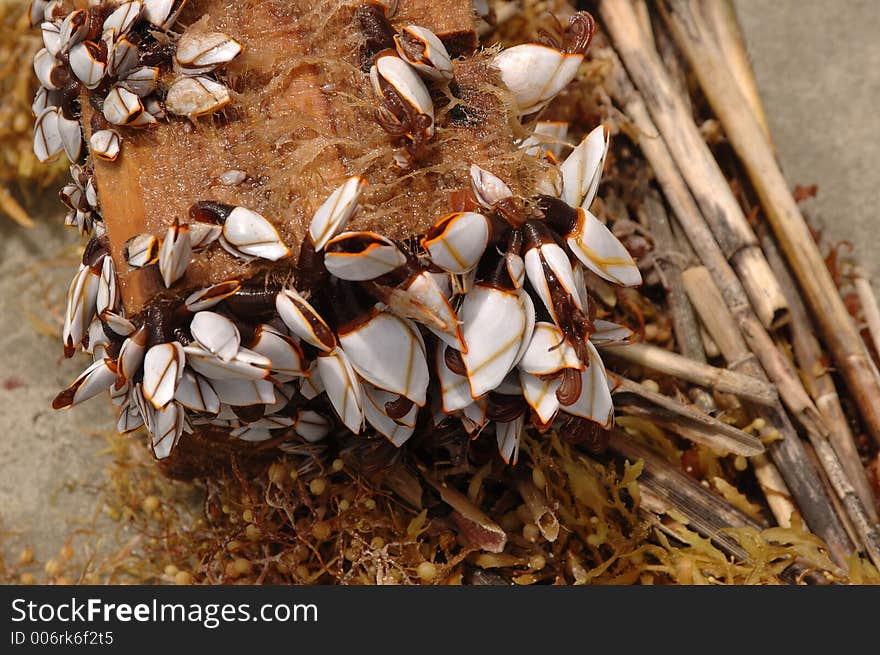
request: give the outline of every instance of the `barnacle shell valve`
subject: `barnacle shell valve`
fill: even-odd
[[[597,351],[585,339],[579,267],[587,267],[617,283],[638,284],[637,268],[606,227],[588,213],[608,142],[602,129],[574,152],[591,155],[555,172],[553,164],[517,147],[509,122],[548,103],[565,84],[579,55],[539,51],[541,64],[557,68],[551,87],[536,91],[511,88],[522,104],[507,108],[485,87],[512,76],[504,61],[518,61],[517,50],[492,62],[466,56],[475,40],[471,1],[455,0],[437,6],[417,0],[401,1],[401,14],[418,4],[419,25],[389,23],[403,35],[379,54],[371,71],[342,40],[322,36],[358,28],[344,10],[327,14],[304,0],[237,5],[216,0],[192,0],[185,10],[190,28],[175,38],[176,54],[154,63],[164,94],[152,97],[152,72],[114,69],[102,116],[111,125],[86,133],[99,207],[81,207],[83,230],[101,218],[95,243],[70,288],[64,341],[71,352],[95,326],[108,334],[94,363],[55,403],[67,406],[108,387],[120,409],[120,431],[146,425],[153,454],[162,460],[197,441],[186,434],[224,433],[243,447],[270,439],[283,448],[337,434],[343,440],[369,429],[401,447],[431,409],[431,379],[439,380],[439,420],[458,421],[473,436],[490,427],[504,460],[515,463],[522,429],[530,421],[546,427],[558,414],[609,425],[611,399]],[[541,244],[519,208],[547,190],[529,187],[529,180],[546,179],[548,171],[567,181],[566,196],[545,211],[559,245]],[[452,75],[480,108],[480,131],[435,110],[433,90],[448,84]],[[183,3],[151,3],[142,12],[118,12],[108,37],[113,48],[142,20],[167,31]],[[462,212],[437,193],[420,160],[429,151],[461,189],[479,199],[479,206]],[[376,107],[381,119],[351,112],[347,98],[335,92],[354,70],[364,71],[350,92]],[[572,343],[565,365],[555,366],[561,352],[529,348],[534,336],[548,331]],[[488,393],[518,395],[522,410],[494,420],[486,410]],[[63,150],[55,116],[43,119],[40,146],[46,159]],[[97,68],[82,67],[81,99],[101,88]],[[590,371],[557,395],[563,370]],[[407,174],[389,195],[388,179],[403,175],[394,163],[405,157]],[[48,82],[53,60],[47,51],[37,66]],[[537,330],[536,314],[546,307],[554,321]],[[544,280],[540,262],[550,262],[553,278]],[[280,29],[266,32],[253,27],[281,22]],[[137,127],[148,127],[149,139],[132,136]],[[229,107],[219,122],[205,117]],[[205,121],[205,129],[192,129],[190,122]],[[219,183],[238,171],[235,184]]]

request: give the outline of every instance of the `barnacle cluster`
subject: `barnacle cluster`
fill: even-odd
[[[592,37],[593,18],[581,11],[541,43],[515,45],[480,62],[512,105],[512,115],[530,129],[509,144],[519,157],[532,159],[542,176],[511,186],[501,173],[464,160],[459,166],[467,185],[457,190],[450,210],[422,232],[417,226],[402,239],[366,229],[347,231],[371,182],[366,174],[349,176],[317,207],[299,244],[290,243],[278,221],[252,208],[200,199],[162,231],[135,234],[114,257],[114,232],[102,223],[101,194],[93,170],[95,160],[122,161],[125,130],[154,130],[160,121],[192,120],[233,105],[228,88],[208,75],[243,53],[241,42],[196,22],[179,34],[173,31],[185,2],[152,0],[96,5],[70,11],[62,0],[36,0],[31,21],[40,24],[45,45],[33,62],[42,86],[34,102],[36,155],[44,160],[64,152],[71,161],[73,180],[62,192],[70,223],[91,237],[69,292],[62,339],[67,357],[82,347],[95,361],[54,400],[55,409],[75,405],[108,389],[119,410],[118,430],[124,434],[146,425],[153,454],[160,459],[170,456],[184,433],[219,429],[244,442],[270,442],[291,453],[343,429],[358,435],[368,425],[398,448],[418,430],[458,422],[471,437],[493,433],[503,460],[516,463],[522,433],[528,424],[543,433],[556,424],[575,437],[613,424],[612,387],[596,347],[628,341],[629,329],[597,318],[585,281],[591,275],[625,287],[641,284],[641,275],[628,251],[589,209],[597,193],[609,143],[608,130],[599,125],[573,148],[566,140],[566,124],[529,120],[574,79]],[[375,119],[398,149],[392,159],[401,176],[425,166],[438,125],[434,99],[465,95],[444,42],[424,26],[391,27],[396,4],[366,3],[353,12],[365,40],[358,59],[375,97]],[[220,252],[285,276],[227,279],[195,288],[187,273],[192,261]],[[116,270],[158,271],[161,289],[137,311],[130,311]],[[468,121],[467,110],[445,112],[444,121]],[[241,183],[247,175],[234,169],[224,174],[230,184]]]

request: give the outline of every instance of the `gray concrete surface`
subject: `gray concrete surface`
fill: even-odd
[[[745,35],[778,153],[791,186],[818,184],[819,195],[804,206],[833,240],[847,239],[855,243],[857,258],[871,274],[876,289],[880,280],[880,217],[876,198],[880,187],[880,29],[880,3],[875,0],[733,0]]]
[[[808,208],[831,238],[853,240],[862,263],[879,279],[880,226],[875,195],[880,188],[880,147],[878,142],[880,85],[880,1],[852,0],[830,3],[823,0],[736,0],[781,159],[791,185],[818,183],[821,192]],[[48,305],[59,307],[74,267],[71,248],[79,241],[74,232],[61,228],[59,215],[26,232],[4,219],[0,220],[0,422],[0,530],[22,533],[6,542],[10,553],[25,541],[34,545],[41,561],[56,554],[73,526],[89,524],[93,513],[100,511],[104,440],[95,434],[112,426],[109,402],[100,398],[72,411],[53,412],[49,405],[54,394],[85,366],[85,358],[63,361],[58,337],[39,334],[29,316],[38,316]],[[42,316],[58,335],[61,331],[59,315]]]

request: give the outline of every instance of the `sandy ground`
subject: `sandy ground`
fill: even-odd
[[[23,542],[33,545],[38,559],[42,561],[55,555],[73,528],[90,526],[92,516],[101,510],[101,489],[106,441],[97,434],[112,427],[113,421],[108,400],[102,399],[70,411],[52,411],[51,398],[87,365],[85,358],[63,359],[60,339],[61,316],[46,309],[62,307],[70,275],[77,268],[73,250],[79,241],[75,232],[64,228],[58,215],[30,230],[21,230],[5,219],[0,224],[0,350],[3,354],[0,366],[0,465],[0,530],[23,533],[7,541],[7,555],[15,553]]]
[[[60,334],[60,316],[45,314],[44,306],[59,306],[75,264],[71,251],[79,240],[73,232],[62,228],[57,214],[31,231],[20,230],[7,220],[0,222],[0,390],[0,529],[22,534],[7,542],[7,554],[12,556],[23,541],[33,544],[41,561],[56,554],[73,527],[91,524],[91,517],[101,511],[100,487],[103,474],[106,442],[97,434],[113,427],[108,400],[93,401],[72,411],[53,412],[49,406],[53,395],[85,366],[85,360],[63,361],[58,337],[45,334],[36,327],[41,320]],[[876,107],[880,94],[880,15],[874,0],[850,0],[831,5],[821,0],[736,0],[783,165],[791,184],[819,184],[821,193],[808,207],[830,238],[853,240],[861,260],[878,280],[880,243],[875,196],[880,184],[880,148]]]

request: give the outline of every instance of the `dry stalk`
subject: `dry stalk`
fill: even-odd
[[[860,303],[869,331],[872,343],[876,351],[880,354],[880,307],[872,288],[869,280],[862,269],[857,267],[853,272],[853,276],[852,281]]]
[[[692,360],[665,349],[647,344],[636,343],[620,347],[609,348],[604,351],[617,358],[631,363],[640,365],[655,371],[718,391],[734,394],[741,398],[766,406],[773,406],[780,401],[773,385],[755,377]]]
[[[766,213],[767,217],[809,304],[835,361],[842,371],[869,432],[880,445],[880,380],[875,374],[858,331],[854,325],[808,227],[790,191],[773,153],[754,114],[741,109],[748,104],[723,59],[721,52],[713,45],[713,36],[696,9],[696,4],[689,0],[670,0],[660,4],[674,37],[691,64],[715,112],[721,121],[730,142],[742,162]],[[603,7],[621,4],[605,1]]]
[[[616,88],[611,91],[641,134],[639,146],[656,175],[657,180],[679,223],[722,293],[724,301],[735,318],[743,339],[748,345],[736,360],[743,358],[749,349],[758,357],[765,372],[751,374],[756,377],[766,374],[777,387],[782,400],[799,423],[806,429],[824,434],[828,431],[818,412],[790,364],[778,352],[771,338],[750,306],[744,285],[728,262],[692,197],[663,137],[659,134],[648,112],[645,101],[633,86],[614,51],[606,49],[602,56],[608,58],[612,63]]]
[[[755,408],[758,415],[764,418],[770,428],[777,430],[782,439],[774,441],[768,447],[769,452],[783,477],[798,510],[804,517],[810,528],[824,539],[838,562],[842,562],[851,550],[851,544],[843,525],[822,485],[820,478],[795,430],[781,406],[773,408]],[[691,269],[682,278],[694,306],[731,368],[758,375],[762,372],[736,326],[736,321],[726,308],[721,293],[710,276],[696,274],[700,269]],[[787,518],[791,512],[787,509],[781,509],[782,517]],[[770,348],[779,355],[778,351],[771,341]],[[821,439],[820,434],[807,430]]]
[[[794,354],[802,374],[813,397],[829,428],[828,438],[848,478],[868,514],[875,523],[878,519],[875,502],[854,438],[831,375],[826,368],[822,349],[815,335],[812,323],[794,282],[772,238],[764,227],[761,237],[763,247],[788,299],[792,317],[790,325]]]
[[[673,430],[685,437],[706,445],[719,452],[735,454],[750,457],[763,453],[764,446],[758,438],[735,427],[727,424],[662,394],[651,391],[644,386],[629,379],[618,376],[621,383],[615,393],[615,404],[617,408],[627,414],[646,417],[658,424]]]
[[[643,506],[648,510],[660,516],[669,514],[678,515],[687,525],[706,537],[731,556],[744,561],[750,561],[749,555],[735,539],[725,531],[730,528],[747,527],[759,529],[767,526],[751,518],[674,467],[647,448],[638,444],[624,434],[614,431],[610,439],[610,448],[618,454],[632,461],[642,460],[645,465],[639,481]],[[798,559],[786,572],[785,578],[790,581],[797,579],[799,575],[814,568],[815,564]],[[812,583],[824,583],[821,575],[809,578]],[[674,528],[668,533],[678,538]]]
[[[750,60],[740,24],[731,0],[703,0],[702,9],[715,37],[716,41],[731,72],[761,128],[768,143],[775,149],[768,121]]]
[[[651,119],[644,101],[627,76],[614,51],[606,50],[604,57],[611,61],[616,88],[611,91],[642,135],[639,144],[681,226],[706,268],[696,267],[686,272],[698,277],[702,271],[716,294],[703,314],[691,298],[707,329],[732,368],[761,379],[769,377],[776,385],[783,402],[806,429],[824,434],[828,431],[817,410],[788,362],[781,356],[770,337],[753,312],[743,287],[702,217],[665,143]],[[772,427],[779,430],[784,439],[773,444],[770,449],[774,464],[778,467],[807,523],[833,546],[837,558],[840,562],[849,548],[849,540],[824,491],[816,472],[784,411],[777,409],[766,409],[763,415]],[[717,318],[726,305],[730,312],[723,311],[729,323],[719,325],[719,332],[727,341],[723,345],[706,322]],[[792,511],[783,510],[775,500],[777,520],[787,521]],[[774,488],[764,488],[765,493],[780,498]],[[760,358],[761,366],[755,360],[755,354]]]
[[[603,0],[600,5],[600,14],[616,49],[636,85],[646,99],[649,111],[690,189],[726,258],[737,271],[759,318],[764,327],[779,327],[787,322],[788,314],[783,295],[761,251],[755,236],[717,163],[671,81],[656,52],[651,50],[629,0]]]
[[[640,222],[648,227],[654,244],[654,256],[664,286],[667,292],[667,306],[671,317],[677,345],[679,350],[684,357],[697,362],[705,362],[706,358],[699,329],[699,325],[681,282],[682,258],[679,253],[678,243],[672,231],[665,208],[656,192],[651,192],[646,196],[644,204],[639,209]],[[703,411],[712,412],[715,408],[715,402],[711,395],[702,389],[695,387],[688,391],[689,396]]]

